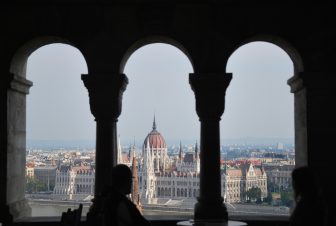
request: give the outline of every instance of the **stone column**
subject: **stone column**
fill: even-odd
[[[32,86],[32,82],[19,75],[11,74],[8,81],[6,90],[7,94],[7,110],[6,114],[7,122],[6,129],[7,127],[6,147],[3,154],[6,159],[6,163],[0,167],[7,167],[4,171],[6,178],[5,180],[1,179],[2,185],[6,186],[6,191],[3,193],[6,194],[6,202],[9,208],[10,213],[13,217],[13,220],[24,217],[31,216],[31,209],[25,197],[25,187],[26,179],[25,175],[26,155],[26,96],[29,92],[29,88]]]
[[[296,167],[304,166],[306,165],[314,171],[316,182],[321,193],[327,195],[323,208],[329,209],[333,209],[336,198],[332,195],[334,192],[333,178],[335,177],[334,171],[335,159],[330,151],[334,145],[336,125],[336,111],[333,105],[335,98],[334,84],[336,83],[335,73],[329,68],[325,68],[321,67],[322,71],[311,71],[307,70],[296,75],[287,82],[291,86],[291,90],[294,94],[295,106],[295,149]]]
[[[307,136],[307,109],[306,104],[307,106],[306,95],[306,89],[303,83],[303,79],[299,75],[295,75],[286,82],[291,87],[291,91],[294,95],[294,115],[295,121],[294,119],[295,126],[294,124],[295,130],[295,163],[296,167],[307,166],[308,164]]]
[[[112,184],[111,170],[117,163],[117,124],[118,118],[121,112],[122,104],[122,96],[128,83],[127,77],[123,74],[116,74],[112,75],[108,74],[102,75],[82,75],[82,79],[86,88],[88,89],[90,102],[90,109],[96,120],[96,156],[95,195],[99,194],[108,186]]]
[[[194,219],[197,221],[213,221],[224,222],[228,220],[227,210],[223,202],[223,198],[221,196],[221,185],[220,162],[220,128],[219,126],[220,118],[224,111],[226,90],[231,80],[232,76],[231,74],[190,74],[189,79],[190,84],[195,95],[196,103],[196,110],[201,124],[200,153],[200,193],[195,208]]]

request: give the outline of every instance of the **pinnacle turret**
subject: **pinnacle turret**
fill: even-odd
[[[156,123],[155,118],[155,114],[154,114],[153,127],[152,126],[153,130],[156,130]]]

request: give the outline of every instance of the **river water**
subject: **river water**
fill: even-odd
[[[230,204],[226,204],[230,216],[237,215],[241,216],[246,215],[271,216],[289,216],[291,210],[286,207],[272,206],[258,205]],[[30,200],[29,203],[32,209],[32,217],[40,217],[57,216],[61,216],[62,212],[66,212],[68,208],[74,209],[79,207],[79,203],[66,201],[34,200]],[[193,209],[180,209],[176,207],[167,208],[165,207],[158,208],[154,207],[148,208],[145,207],[143,210],[143,215],[149,219],[156,219],[157,216],[163,217],[166,219],[171,219],[182,218],[189,219],[193,218]],[[92,203],[88,202],[83,204],[82,216],[86,216],[87,213],[91,204]]]
[[[61,216],[62,212],[66,212],[68,208],[75,209],[79,207],[79,203],[63,202],[41,201],[29,201],[29,204],[32,210],[32,217],[42,217],[57,216]],[[189,218],[193,216],[193,212],[192,210],[188,211],[185,210],[181,211],[169,209],[165,210],[161,209],[154,210],[156,209],[144,209],[143,212],[144,216],[149,216],[147,217],[151,218],[155,216],[163,216],[161,215],[167,216],[167,218],[185,217]],[[86,216],[87,213],[91,204],[92,203],[83,203],[83,205],[82,216]]]

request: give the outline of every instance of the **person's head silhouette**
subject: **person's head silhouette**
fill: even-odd
[[[131,193],[132,183],[132,173],[129,167],[123,164],[119,164],[114,167],[112,171],[112,177],[113,181],[112,184],[114,189],[120,193],[126,195],[130,193]]]

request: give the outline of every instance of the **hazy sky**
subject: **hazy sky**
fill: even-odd
[[[131,142],[133,139],[142,141],[151,130],[154,112],[156,116],[157,128],[167,140],[199,140],[199,122],[195,110],[195,103],[194,96],[188,81],[189,73],[193,72],[192,67],[188,59],[181,51],[174,47],[166,44],[151,44],[138,49],[127,62],[124,73],[129,77],[129,83],[124,94],[122,114],[119,119],[118,132],[123,143]],[[226,100],[226,108],[221,123],[221,138],[232,139],[249,137],[294,138],[294,122],[293,97],[286,82],[293,75],[293,67],[292,62],[286,53],[275,45],[263,42],[255,42],[239,48],[230,58],[227,71],[233,73],[233,78],[227,91]],[[38,49],[29,57],[27,71],[28,77],[34,84],[27,99],[27,138],[37,140],[95,140],[95,123],[89,109],[88,93],[81,80],[80,75],[87,72],[86,63],[80,52],[71,46],[60,44],[52,44]]]

